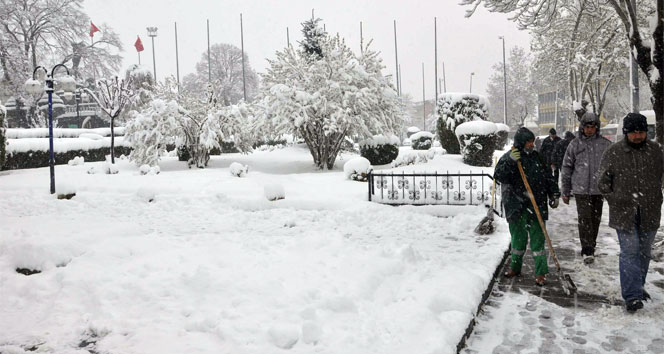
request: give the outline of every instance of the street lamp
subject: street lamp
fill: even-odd
[[[470,75],[470,82],[469,93],[472,93],[472,79],[475,73],[473,72],[471,72]]]
[[[58,88],[60,88],[70,95],[76,89],[76,83],[74,78],[69,75],[69,71],[66,66],[62,64],[58,64],[52,68],[50,76],[48,74],[48,70],[42,66],[38,66],[34,69],[32,79],[28,79],[25,83],[24,87],[29,94],[36,95],[43,92],[44,88],[40,81],[36,79],[37,72],[40,68],[44,73],[46,86],[45,90],[48,95],[49,130],[49,158],[50,180],[50,193],[55,194],[54,154],[53,147],[53,130],[52,107],[52,95],[54,91],[55,84],[54,75],[55,71],[60,67],[65,68],[67,75],[57,80]]]
[[[153,65],[154,79],[155,85],[157,81],[156,76],[156,67],[155,54],[154,39],[157,35],[157,32],[158,28],[156,27],[147,27],[148,35],[152,39]]]
[[[506,124],[507,108],[507,94],[506,73],[506,69],[505,48],[505,40],[504,36],[499,36],[498,38],[502,40],[503,58],[503,64],[504,92],[504,122],[502,123]]]

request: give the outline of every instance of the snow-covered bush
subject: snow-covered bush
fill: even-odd
[[[360,151],[360,155],[370,161],[371,165],[381,165],[388,164],[395,160],[399,153],[399,139],[393,135],[388,137],[381,135],[374,135],[372,138],[366,139],[359,142]]]
[[[267,130],[276,135],[295,134],[303,139],[309,148],[315,164],[321,169],[332,169],[346,136],[367,137],[380,132],[395,133],[401,129],[403,117],[403,104],[392,85],[390,78],[380,73],[384,67],[378,53],[370,49],[367,43],[357,56],[340,37],[327,35],[319,25],[317,19],[306,22],[305,39],[300,43],[307,44],[306,48],[288,47],[282,51],[276,53],[276,58],[268,61],[270,65],[263,77],[262,93],[266,116],[264,120],[270,126]]]
[[[160,173],[160,170],[159,166],[151,166],[147,164],[146,164],[139,166],[139,173],[142,175],[155,175]]]
[[[361,157],[357,157],[351,159],[344,164],[344,174],[346,179],[361,181],[366,181],[369,173],[373,170],[371,164],[367,158]]]
[[[400,154],[396,160],[392,162],[391,167],[394,168],[402,166],[413,165],[417,164],[426,163],[431,160],[437,155],[441,155],[445,154],[445,150],[441,148],[433,148],[425,151],[423,150],[416,150]]]
[[[247,165],[243,165],[237,162],[233,162],[229,167],[229,171],[232,176],[239,177],[245,177],[248,173],[248,167]]]
[[[497,136],[496,149],[501,151],[508,142],[510,129],[508,125],[501,123],[496,123],[496,128],[497,126],[496,133]]]
[[[264,194],[266,198],[270,201],[274,201],[278,200],[285,199],[285,190],[282,184],[268,184],[264,186]]]
[[[85,160],[84,159],[84,158],[80,156],[76,156],[71,160],[68,161],[68,165],[73,166],[83,165]]]
[[[464,163],[473,166],[486,166],[488,167],[492,165],[492,159],[498,140],[496,133],[497,128],[495,123],[481,120],[477,120],[460,124],[456,128],[455,132],[461,145],[461,151]]]
[[[433,145],[433,134],[427,131],[420,131],[420,132],[413,134],[410,138],[412,142],[412,149],[417,150],[426,150],[430,149]]]
[[[489,103],[486,97],[480,95],[467,93],[443,93],[438,100],[437,123],[437,131],[442,147],[450,154],[460,154],[460,145],[455,132],[456,127],[462,123],[477,120],[486,120],[488,116]]]
[[[157,165],[161,154],[166,151],[166,146],[174,141],[174,137],[178,132],[178,127],[177,120],[179,117],[179,106],[175,100],[165,101],[161,99],[157,99],[151,102],[149,108],[136,115],[134,119],[127,124],[125,131],[125,141],[129,142],[133,146],[133,150],[130,156],[130,160],[140,166],[146,164],[152,166]]]
[[[407,137],[410,138],[411,138],[412,135],[417,133],[421,131],[420,128],[413,126],[407,128]]]
[[[56,183],[55,190],[56,188],[57,199],[65,199],[69,200],[70,199],[76,195],[76,189],[75,185],[70,182],[66,181],[58,180]]]

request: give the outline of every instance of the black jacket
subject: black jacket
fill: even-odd
[[[549,136],[543,140],[540,151],[541,154],[549,166],[554,163],[554,150],[556,143],[560,142],[561,138],[557,136],[553,139]]]
[[[570,143],[574,138],[572,135],[572,139],[563,139],[555,144],[553,155],[553,159],[552,163],[556,168],[561,169],[566,150]]]

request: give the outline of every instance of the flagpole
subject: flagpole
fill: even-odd
[[[243,31],[243,26],[242,13],[240,13],[240,18],[241,36],[241,40],[242,60],[242,65],[243,83],[243,87],[244,99],[245,103],[247,101],[246,84],[245,69],[244,52]]]
[[[176,69],[177,81],[178,93],[180,89],[179,69],[179,63],[178,44],[178,37],[177,26],[177,22],[175,22],[175,40],[176,60]]]
[[[140,53],[141,52],[137,51],[138,57],[138,64],[141,65]]]
[[[209,18],[207,21],[207,36],[208,54],[207,52],[208,60],[208,84],[212,83],[211,82],[211,71],[210,52],[210,43],[209,24]]]

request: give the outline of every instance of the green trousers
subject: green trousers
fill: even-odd
[[[535,265],[535,272],[537,276],[548,274],[548,268],[546,254],[544,251],[545,241],[545,237],[542,229],[539,224],[535,215],[528,211],[524,210],[516,223],[510,223],[509,228],[511,235],[511,245],[512,249],[511,258],[511,269],[516,272],[520,272],[523,264],[523,256],[525,253],[528,242],[528,237],[530,234],[530,247],[533,254]]]

